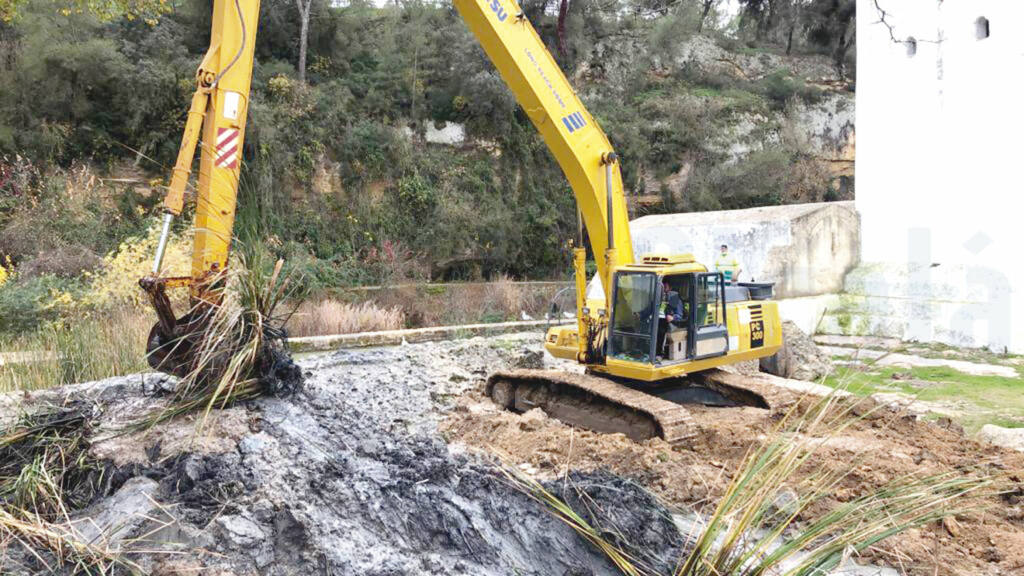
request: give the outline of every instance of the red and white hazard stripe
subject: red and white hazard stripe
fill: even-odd
[[[220,168],[233,169],[237,167],[238,163],[239,130],[232,128],[219,128],[217,136],[215,165]]]

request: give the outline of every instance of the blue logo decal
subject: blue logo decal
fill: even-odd
[[[501,5],[499,0],[491,0],[490,5],[491,10],[495,13],[499,21],[499,22],[503,22],[507,19],[507,14],[504,9]]]
[[[562,121],[571,134],[572,133],[586,125],[586,121],[580,112],[576,112],[562,118]]]

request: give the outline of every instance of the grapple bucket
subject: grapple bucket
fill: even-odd
[[[188,378],[200,383],[215,380],[224,374],[236,351],[231,343],[225,343],[223,349],[216,349],[216,343],[208,333],[215,321],[216,305],[200,303],[179,318],[175,318],[174,311],[166,292],[168,281],[174,282],[178,279],[147,278],[141,279],[140,284],[150,296],[159,320],[151,330],[147,340],[147,362],[155,370],[182,378]],[[247,377],[257,378],[266,392],[276,394],[289,393],[297,390],[302,385],[302,373],[289,354],[284,330],[263,324],[259,345]]]

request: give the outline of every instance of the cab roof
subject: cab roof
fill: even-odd
[[[692,254],[687,253],[683,254],[650,254],[642,256],[639,261],[619,268],[617,270],[641,272],[654,272],[661,275],[667,275],[700,272],[706,272],[707,268],[702,264],[698,263]]]

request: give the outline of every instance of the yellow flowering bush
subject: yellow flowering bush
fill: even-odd
[[[150,274],[153,259],[159,239],[161,223],[154,219],[145,236],[132,238],[122,242],[118,249],[106,257],[99,272],[88,274],[91,286],[84,297],[85,304],[100,308],[111,308],[121,305],[148,306],[148,299],[137,283],[139,279]],[[164,257],[162,275],[167,276],[183,276],[190,274],[191,258],[185,243],[179,234],[171,234]]]

